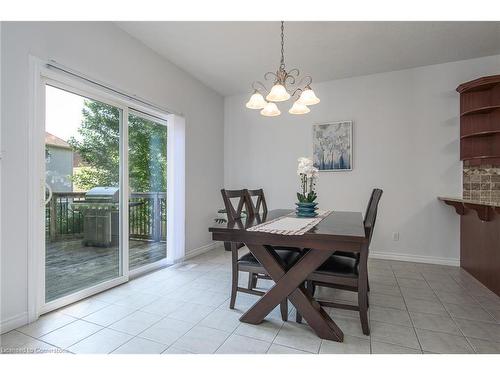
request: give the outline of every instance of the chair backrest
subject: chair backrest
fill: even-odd
[[[247,190],[248,194],[248,200],[252,210],[251,214],[255,215],[260,214],[264,215],[263,216],[267,215],[268,210],[264,193],[263,189],[257,189],[253,190]],[[257,197],[256,203],[254,205],[254,201],[252,197]],[[261,211],[262,208],[262,213]]]
[[[243,208],[245,207],[247,214],[251,214],[252,212],[251,203],[248,202],[248,193],[247,189],[237,190],[231,190],[221,189],[221,192],[225,207],[229,222],[230,221],[235,221],[241,219],[242,217]],[[239,198],[237,207],[235,208],[231,202],[231,198]]]
[[[364,222],[365,234],[368,239],[368,243],[370,244],[374,229],[377,215],[378,205],[383,192],[384,191],[375,187],[372,192],[367,208],[365,215]]]

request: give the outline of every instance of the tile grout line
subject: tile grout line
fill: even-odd
[[[106,301],[107,305],[100,308],[81,317],[76,317],[61,311],[58,312],[62,314],[75,319],[75,320],[57,328],[48,332],[44,334],[38,338],[22,332],[17,329],[14,330],[40,341],[65,351],[71,346],[75,345],[80,342],[90,337],[106,328],[115,323],[111,323],[110,325],[106,326],[85,320],[84,318],[88,316],[98,312],[112,305],[119,306],[112,303],[107,302]],[[47,335],[65,327],[69,325],[77,322],[78,321],[92,324],[102,327],[99,330],[77,341],[66,348],[62,348],[42,339]],[[59,310],[64,309],[73,304],[70,304],[59,309],[49,312],[48,314],[57,312]],[[77,304],[94,297],[95,296],[92,296],[76,302],[74,304]],[[135,310],[121,319],[123,319],[128,316],[139,310]],[[112,288],[102,292],[104,292],[114,289]]]
[[[153,340],[144,338],[139,336],[142,333],[156,324],[160,321],[168,317],[168,315],[164,315],[161,319],[154,323],[149,326],[138,333],[129,340],[113,350],[113,352],[115,351],[127,343],[135,338],[143,339],[159,344],[168,346],[159,354],[162,354],[170,348],[182,337],[189,332],[201,322],[205,317],[198,322],[190,329],[183,335],[179,337],[179,338],[169,345]],[[162,298],[166,296],[161,296],[159,298],[144,306],[143,306],[137,311],[141,311],[140,309],[146,307]],[[191,280],[183,286],[186,286],[193,282],[204,275],[200,275],[200,276],[195,278]],[[207,316],[210,314],[227,301],[227,300],[218,306],[211,312]],[[211,270],[207,270],[201,274],[209,273]],[[174,318],[170,318],[168,319],[179,320]],[[168,314],[175,312],[174,310]],[[176,288],[174,287],[171,289],[173,290]],[[183,300],[182,303],[186,303]]]
[[[392,268],[391,264],[389,262],[389,269],[384,270],[386,271],[390,270],[392,273],[399,291],[399,296],[403,301],[405,305],[406,310],[401,310],[396,308],[384,306],[376,305],[375,306],[401,311],[405,311],[408,315],[410,319],[411,324],[420,347],[421,347],[418,337],[413,326],[413,323],[411,319],[407,305],[402,292],[401,293],[401,288],[398,282],[397,277]],[[372,355],[372,343],[373,341],[400,347],[415,350],[419,350],[417,349],[408,347],[408,346],[396,344],[378,340],[373,338],[370,334],[370,352]],[[379,323],[390,324],[394,323],[381,322]],[[400,324],[396,324],[394,325],[404,326]],[[424,351],[421,349],[421,354]],[[375,320],[374,321],[378,322],[380,321]],[[371,317],[370,320],[371,323]],[[387,295],[389,294],[384,294]],[[394,295],[389,295],[392,296]]]
[[[162,354],[171,347],[173,347],[175,344],[177,342],[182,338],[185,336],[201,323],[202,320],[204,319],[213,312],[219,307],[223,304],[227,302],[227,300],[217,307],[211,312],[202,318],[197,322],[187,331],[182,335],[172,342],[161,354]],[[226,332],[221,330],[217,330],[226,333],[228,332]],[[175,319],[173,320],[177,320],[179,319]],[[206,328],[210,328],[212,327],[208,327]],[[213,328],[211,329],[216,329],[214,328]]]
[[[424,351],[421,343],[416,331],[413,320],[410,313],[409,312],[407,304],[403,294],[401,291],[401,287],[399,284],[398,278],[396,276],[393,269],[394,278],[395,276],[396,283],[400,291],[403,301],[403,302],[405,305],[406,311],[410,319],[411,325],[412,323],[412,328],[420,348],[421,353],[425,352]],[[392,270],[392,266],[391,264],[391,268]]]
[[[492,317],[494,322],[498,324],[499,323],[493,314],[484,306],[483,305],[477,298],[466,289],[464,288],[466,291],[466,292],[484,311]],[[482,283],[481,285],[483,285]],[[455,281],[456,283],[456,280]],[[458,282],[457,283],[458,285]]]
[[[86,339],[91,337],[105,329],[112,329],[108,327],[117,322],[114,322],[106,326],[101,325],[99,324],[84,320],[82,317],[80,320],[84,322],[97,325],[103,328],[77,341],[69,346],[62,350],[68,350],[69,348],[70,347],[75,345]],[[139,311],[139,309],[137,309],[123,317],[121,320],[129,316],[137,311]],[[113,330],[113,331],[118,332],[120,331]],[[90,314],[89,314],[85,316],[92,315]],[[119,305],[114,305],[117,306]],[[122,333],[124,332],[119,332]]]
[[[228,301],[229,298],[216,307],[209,313],[196,323],[191,328],[169,345],[153,340],[144,338],[139,336],[142,333],[147,330],[160,321],[166,318],[177,320],[184,322],[184,321],[175,318],[171,318],[167,315],[163,316],[160,320],[152,324],[135,335],[130,341],[134,338],[138,338],[147,340],[163,345],[167,345],[167,347],[160,354],[164,353],[169,349],[174,346],[174,344],[178,341],[188,333],[194,328],[198,326],[206,317],[218,309],[218,308]],[[199,278],[204,277],[201,275],[186,283],[185,287]],[[158,299],[152,302],[145,306],[148,306],[158,300]],[[206,270],[205,274],[209,272],[211,270]],[[170,312],[169,314],[176,312],[174,311]],[[159,298],[163,298],[166,296],[162,296]],[[183,304],[187,302],[181,301]],[[126,344],[124,343],[120,347]],[[176,288],[173,287],[172,290]],[[113,350],[117,350],[117,348]],[[185,351],[189,352],[188,350]],[[186,322],[189,323],[191,322]]]
[[[241,323],[239,324],[238,324],[224,340],[215,350],[213,353],[214,354],[216,354],[217,350],[230,338],[228,337],[231,337],[237,329]],[[219,307],[226,303],[229,299],[228,297],[228,300],[224,301]],[[200,322],[196,324],[198,325],[201,321]]]
[[[64,327],[77,321],[81,321],[92,324],[100,326],[102,328],[97,331],[77,341],[66,348],[61,348],[48,342],[38,338],[28,335],[28,336],[65,351],[70,347],[73,346],[105,329],[109,329],[113,331],[130,335],[131,334],[125,333],[108,327],[114,324],[141,310],[140,309],[151,304],[161,298],[160,296],[149,303],[134,310],[120,319],[106,326],[85,320],[84,318],[88,316],[98,312],[108,307],[113,306],[121,306],[114,303],[104,302],[106,301],[100,301],[107,303],[107,305],[81,317],[78,318],[62,312],[61,313],[67,316],[74,318],[76,320],[58,328],[48,332],[41,336],[42,337],[59,329]],[[135,335],[131,335],[132,337],[124,343],[113,349],[113,351],[124,345],[128,342],[137,337],[141,333],[148,329],[156,323],[153,324],[139,333]],[[139,289],[133,292],[136,293],[148,293],[141,289]],[[193,281],[197,279],[197,277],[187,283],[188,284]],[[83,302],[86,299],[76,302],[77,303]],[[125,299],[129,297],[125,297],[119,300]],[[114,289],[112,288],[102,292]],[[17,332],[25,334],[19,331]],[[92,298],[92,296],[88,298]]]
[[[224,341],[216,350],[214,353],[216,353],[219,348],[234,334],[237,329],[241,324],[241,322],[230,334]],[[274,342],[274,341],[282,327],[284,326],[284,321],[281,325],[280,329],[277,332],[273,338],[273,339],[269,345],[268,349],[266,351],[266,355],[267,353]],[[255,338],[243,335],[240,336],[249,337],[249,338],[256,339]],[[259,340],[265,342],[267,343],[267,341],[263,340]],[[224,303],[225,303],[228,301],[226,300]],[[220,307],[222,304],[219,306]],[[287,318],[288,320],[288,317]]]
[[[424,279],[432,291],[434,295],[445,310],[448,314],[448,315],[454,323],[459,330],[462,335],[474,353],[476,353],[475,347],[473,346],[458,324],[453,316],[450,312],[446,307],[428,281],[424,275]],[[456,282],[451,275],[447,272],[446,274],[450,277]]]

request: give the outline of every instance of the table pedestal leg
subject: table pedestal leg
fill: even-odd
[[[291,268],[286,273],[283,265],[271,246],[247,244],[248,248],[265,269],[276,284],[240,318],[240,321],[252,324],[258,324],[284,299],[288,298],[320,338],[343,342],[343,333],[330,317],[303,287],[302,284],[309,274],[318,268],[334,251],[328,251],[311,249]]]

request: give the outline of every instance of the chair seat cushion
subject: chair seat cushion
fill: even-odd
[[[314,273],[317,274],[324,274],[337,276],[357,278],[358,274],[358,260],[350,256],[345,256],[333,254],[330,258],[325,261]]]
[[[335,255],[347,257],[355,259],[359,259],[359,253],[351,252],[336,251],[334,254]]]
[[[301,254],[299,251],[287,250],[275,250],[277,254],[281,259],[285,265],[286,269],[291,268],[301,256]],[[260,266],[260,264],[253,254],[249,252],[239,258],[238,263],[240,265],[256,266]]]

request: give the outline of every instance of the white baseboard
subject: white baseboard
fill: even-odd
[[[370,251],[369,257],[376,259],[392,260],[432,264],[452,266],[460,266],[460,259],[449,258],[445,258],[429,256],[424,256],[407,254],[403,254],[383,252]]]
[[[27,324],[28,322],[28,313],[24,312],[0,322],[0,334],[2,334],[23,326]]]
[[[221,246],[220,242],[215,242],[215,241],[205,245],[187,252],[183,258],[177,260],[175,263],[179,263],[187,260],[207,252]]]
[[[378,259],[402,261],[431,264],[454,266],[460,266],[460,259],[425,256],[406,254],[384,252],[370,251],[369,255],[371,258]],[[184,261],[202,254],[221,246],[219,242],[213,242],[192,250],[187,253],[183,258],[179,259],[176,263]]]

